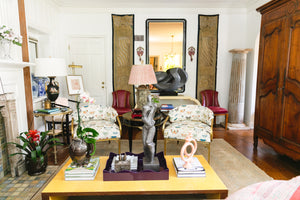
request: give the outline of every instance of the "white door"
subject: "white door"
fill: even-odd
[[[81,68],[75,68],[75,75],[82,75],[83,81],[83,85],[85,92],[89,93],[91,97],[95,98],[97,104],[106,105],[107,101],[106,84],[106,79],[105,56],[105,37],[71,37],[69,40],[69,64],[80,65],[84,66]]]

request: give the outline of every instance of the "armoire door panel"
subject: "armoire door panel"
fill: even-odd
[[[284,117],[283,124],[282,138],[289,141],[292,144],[300,144],[300,125],[299,127],[300,121],[300,101],[297,100],[294,95],[291,94],[285,97],[285,99],[284,108],[285,106],[284,112],[283,119]]]
[[[289,51],[288,60],[289,60],[288,64],[288,68],[287,79],[295,80],[296,82],[300,84],[300,58],[299,54],[300,50],[300,13],[296,14],[298,15],[293,16],[291,21],[289,25],[290,40],[289,41]]]
[[[265,133],[271,134],[276,130],[277,126],[277,117],[276,113],[277,107],[278,105],[275,103],[273,103],[278,101],[278,99],[277,95],[270,92],[265,96],[261,96],[259,100],[260,109],[259,112],[259,116],[260,116],[259,120],[259,124],[256,124],[260,127],[262,128],[267,132]]]
[[[278,81],[279,75],[280,58],[281,58],[280,50],[282,49],[282,45],[280,41],[282,40],[283,36],[283,30],[282,32],[283,25],[283,21],[284,20],[280,19],[279,20],[271,22],[271,23],[265,25],[263,31],[263,47],[264,45],[262,63],[261,62],[262,69],[261,74],[262,72],[261,81],[262,85],[267,84],[269,81],[274,80]],[[273,86],[276,87],[276,85]]]
[[[282,138],[292,144],[300,144],[300,125],[299,127],[300,121],[300,58],[299,54],[300,50],[300,13],[293,16],[289,21],[288,28],[289,26],[289,37],[288,62],[287,71],[285,79],[284,94],[284,106],[283,121]]]
[[[256,126],[260,127],[262,131],[265,130],[266,134],[270,134],[275,133],[278,128],[280,128],[279,120],[277,116],[281,112],[280,105],[282,105],[281,97],[282,91],[277,89],[284,83],[280,79],[281,75],[280,66],[282,65],[281,58],[281,51],[283,47],[282,43],[280,42],[284,36],[283,30],[283,19],[278,19],[264,25],[261,37],[260,62],[258,72],[258,84],[255,119]]]

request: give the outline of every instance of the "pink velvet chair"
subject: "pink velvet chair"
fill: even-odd
[[[228,116],[228,110],[224,108],[220,107],[218,100],[218,92],[213,90],[205,90],[200,92],[201,96],[201,104],[206,107],[207,107],[213,111],[214,115],[214,117],[222,115],[226,116],[225,117],[225,130],[227,130]]]
[[[129,102],[130,92],[125,90],[119,90],[112,92],[113,98],[113,102],[112,107],[117,111],[119,116],[131,111],[131,107]]]

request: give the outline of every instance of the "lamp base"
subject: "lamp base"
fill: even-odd
[[[59,83],[53,79],[55,79],[55,77],[49,77],[50,81],[49,80],[48,86],[47,84],[45,88],[46,90],[47,97],[51,102],[55,102],[56,98],[57,99],[59,95]]]
[[[145,86],[139,86],[137,89],[137,95],[136,93],[137,99],[136,109],[142,109],[145,104],[147,104],[147,99],[148,95],[152,94],[151,93],[149,89]]]

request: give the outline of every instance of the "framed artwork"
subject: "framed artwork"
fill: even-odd
[[[67,76],[67,83],[69,95],[75,95],[80,94],[84,92],[82,76],[78,75],[70,75],[72,76]]]

